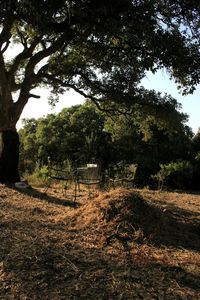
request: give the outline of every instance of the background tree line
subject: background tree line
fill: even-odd
[[[138,186],[164,187],[183,189],[198,189],[200,177],[200,131],[195,136],[186,123],[188,118],[187,115],[180,112],[180,106],[175,99],[168,95],[162,96],[158,93],[151,91],[147,96],[148,107],[145,112],[145,105],[139,106],[129,107],[129,112],[120,105],[120,109],[115,103],[106,113],[106,108],[101,112],[92,102],[88,100],[82,105],[78,105],[63,109],[59,114],[50,114],[45,117],[38,119],[25,119],[23,122],[23,127],[19,132],[21,143],[20,170],[21,174],[33,173],[36,169],[40,169],[48,164],[48,157],[50,157],[53,163],[61,166],[65,161],[69,161],[75,166],[90,162],[100,162],[105,173],[109,168],[136,162],[138,165],[136,180]]]

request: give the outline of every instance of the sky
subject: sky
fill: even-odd
[[[182,112],[188,114],[189,118],[187,125],[192,128],[193,133],[197,133],[200,126],[200,119],[199,115],[200,109],[200,84],[197,88],[195,92],[191,95],[182,96],[178,91],[174,82],[170,80],[168,74],[164,70],[160,70],[154,75],[148,72],[146,78],[142,79],[142,84],[145,88],[149,89],[153,89],[158,92],[170,94],[174,98],[182,105]],[[44,89],[39,90],[39,89],[35,92],[42,97],[39,99],[30,99],[23,112],[17,126],[18,130],[22,125],[22,118],[37,118],[45,116],[51,113],[57,113],[61,111],[65,107],[69,107],[73,105],[80,104],[84,103],[84,98],[75,92],[76,91],[71,90],[62,95],[58,104],[52,109],[48,102],[49,91]]]
[[[165,93],[169,94],[179,102],[182,106],[182,112],[187,114],[189,116],[189,120],[187,124],[190,128],[191,127],[193,132],[196,133],[200,127],[200,92],[200,85],[197,86],[195,91],[191,94],[184,96],[181,95],[176,86],[176,85],[173,80],[170,80],[168,75],[166,71],[162,70],[160,70],[154,75],[153,75],[149,72],[146,77],[146,78],[142,80],[142,84],[148,89],[153,89],[158,92]]]
[[[80,104],[84,103],[84,97],[80,95],[76,92],[72,90],[71,90],[67,92],[63,95],[61,96],[59,101],[53,109],[48,103],[48,101],[49,91],[45,89],[35,89],[34,92],[36,95],[40,95],[40,99],[30,98],[28,103],[27,103],[17,124],[17,129],[21,128],[23,125],[23,119],[27,119],[33,118],[38,119],[38,118],[46,116],[47,114],[56,113],[60,112],[63,108],[72,106],[73,105]]]

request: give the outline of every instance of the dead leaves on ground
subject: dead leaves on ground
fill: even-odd
[[[175,193],[160,193],[151,191],[118,189],[108,192],[97,192],[93,198],[88,198],[87,193],[78,198],[76,206],[57,192],[56,196],[49,191],[47,195],[38,190],[20,191],[0,185],[0,299],[112,299],[200,299],[200,221],[199,212],[200,196]]]

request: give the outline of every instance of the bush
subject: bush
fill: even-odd
[[[32,174],[25,173],[24,177],[28,182],[31,186],[40,187],[42,187],[47,186],[48,180],[48,167],[44,165],[40,168],[37,166]]]
[[[177,162],[172,162],[166,165],[160,165],[160,171],[156,174],[151,177],[158,182],[158,188],[161,189],[165,186],[173,188],[184,189],[191,189],[192,185],[192,181],[194,172],[194,168],[192,164],[188,161],[175,161]]]

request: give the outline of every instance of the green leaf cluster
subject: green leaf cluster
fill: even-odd
[[[177,102],[170,98],[167,100],[163,98],[164,104],[166,100],[170,109],[166,109],[164,115],[161,104],[161,113],[159,116],[159,109],[152,111],[152,115],[141,113],[140,109],[136,110],[129,114],[118,114],[113,115],[97,110],[96,106],[89,101],[82,105],[73,106],[62,110],[59,114],[55,115],[52,114],[38,120],[25,120],[24,126],[20,131],[21,141],[21,161],[24,170],[29,168],[28,164],[30,155],[34,164],[47,165],[49,156],[55,165],[60,166],[67,160],[71,161],[74,166],[81,165],[92,162],[100,162],[103,170],[116,168],[116,166],[134,163],[138,163],[137,180],[138,184],[142,186],[153,184],[151,175],[158,173],[161,165],[167,165],[173,161],[182,160],[191,160],[194,155],[194,150],[191,130],[185,124],[187,118],[177,110]],[[174,117],[173,122],[166,121],[172,112]],[[163,117],[162,127],[160,124]],[[150,122],[150,115],[153,121]]]

